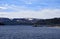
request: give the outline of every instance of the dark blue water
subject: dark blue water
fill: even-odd
[[[0,39],[60,39],[60,28],[58,27],[36,27],[28,26],[24,25],[26,26],[21,25],[17,25],[15,26],[0,26]]]

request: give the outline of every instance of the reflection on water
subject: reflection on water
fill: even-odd
[[[0,39],[60,39],[60,28],[58,27],[37,27],[27,26],[19,25],[21,26],[17,25],[19,26],[0,26]]]

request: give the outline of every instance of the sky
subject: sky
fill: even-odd
[[[13,18],[40,18],[40,19],[53,18],[58,17],[59,19],[60,15],[60,0],[0,0],[0,17],[4,17]]]

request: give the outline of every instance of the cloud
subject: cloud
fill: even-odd
[[[0,9],[8,9],[5,7],[0,7]]]
[[[19,10],[19,6],[15,6],[13,3],[12,5],[6,4],[2,4],[4,5],[0,6],[0,12],[5,12],[6,11],[7,13],[9,9],[10,11],[9,12],[13,11],[12,12],[18,11]],[[21,6],[21,8],[22,8],[22,7]]]
[[[6,12],[4,11],[8,12],[9,9],[11,13],[11,10],[13,12],[17,12],[23,10],[23,11],[29,9],[25,6],[17,6],[13,4],[9,5],[10,4],[5,4],[1,6],[0,7],[0,12]]]
[[[2,6],[0,6],[0,17],[9,17],[9,18],[21,18],[22,17],[23,18],[24,17],[24,18],[44,18],[45,19],[46,18],[60,17],[60,9],[59,9],[60,5],[58,5],[59,3],[55,3],[54,0],[53,1],[52,0],[50,2],[46,0],[45,2],[44,0],[19,0],[22,1],[21,3],[20,2],[18,3],[18,2],[16,2],[16,0],[15,1],[13,4],[8,4],[8,3],[7,4],[2,4]],[[23,5],[20,5],[22,2],[25,3]],[[13,2],[11,1],[11,2]],[[8,12],[8,11],[10,11]],[[15,2],[16,2],[16,3]],[[15,3],[15,4],[14,3]],[[19,4],[20,3],[20,4]],[[17,4],[17,5],[16,5]]]
[[[0,12],[6,12],[4,11],[8,12],[10,9],[10,12],[14,12],[24,10],[34,10],[32,11],[36,10],[35,11],[40,9],[51,8],[51,9],[54,8],[52,9],[59,8],[60,8],[60,4],[59,6],[60,3],[58,3],[58,0],[53,1],[55,0],[51,1],[53,0],[16,0],[18,1],[14,0],[8,0],[10,1],[6,0],[8,1],[4,4],[3,2],[1,7],[1,4],[0,7]],[[57,1],[57,2],[56,3],[56,1]],[[8,2],[9,2],[9,3],[8,4]],[[12,2],[12,3],[11,4],[11,2]]]
[[[0,10],[5,10],[10,8],[11,7],[7,4],[3,4],[5,5],[0,6]]]
[[[37,11],[25,10],[25,11],[13,12],[8,13],[6,12],[0,12],[0,17],[4,17],[13,18],[40,18],[44,19],[49,18],[60,17],[60,9],[44,9]]]

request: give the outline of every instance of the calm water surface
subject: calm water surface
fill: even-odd
[[[60,39],[60,28],[58,27],[36,27],[28,26],[24,25],[26,26],[22,25],[9,26],[11,25],[7,26],[9,25],[5,26],[0,26],[0,39]]]

